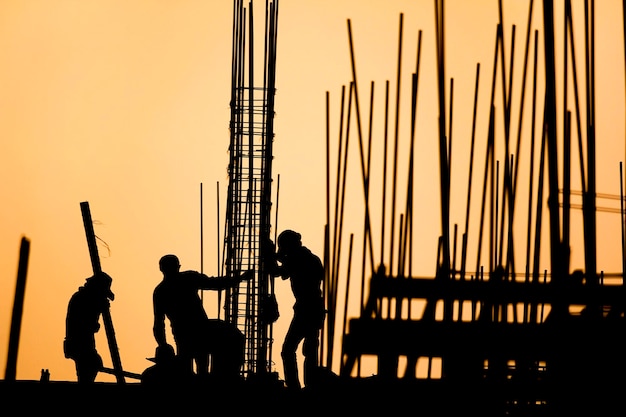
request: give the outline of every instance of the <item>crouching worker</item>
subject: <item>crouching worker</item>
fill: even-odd
[[[155,363],[143,371],[141,375],[141,384],[149,386],[158,386],[178,384],[186,384],[193,381],[194,374],[181,362],[180,358],[176,356],[174,349],[171,345],[167,344],[156,347],[154,358],[146,358],[150,361]]]

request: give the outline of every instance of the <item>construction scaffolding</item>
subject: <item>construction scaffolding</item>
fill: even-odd
[[[245,377],[251,374],[266,374],[271,371],[271,358],[272,324],[261,321],[263,303],[273,292],[273,287],[261,261],[261,242],[268,240],[271,227],[270,217],[272,206],[272,157],[276,53],[278,1],[266,0],[265,11],[262,68],[256,69],[253,0],[249,1],[246,8],[241,0],[235,0],[233,14],[232,78],[229,159],[229,181],[225,224],[224,265],[227,275],[234,276],[245,270],[255,270],[254,278],[225,294],[225,319],[237,325],[246,337],[245,360],[242,371]]]

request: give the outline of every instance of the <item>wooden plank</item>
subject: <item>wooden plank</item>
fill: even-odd
[[[16,286],[14,300],[9,341],[7,360],[7,364],[5,370],[5,380],[10,381],[15,381],[16,377],[16,368],[19,346],[19,342],[21,327],[26,280],[28,261],[30,249],[30,241],[25,237],[21,238],[20,253]]]
[[[108,307],[102,311],[102,316],[115,373],[118,384],[124,384],[125,380],[115,334],[110,313],[110,309]],[[81,202],[80,204],[91,262],[94,275],[102,272],[91,215],[88,202]]]
[[[513,281],[490,282],[486,281],[442,281],[431,278],[402,278],[382,276],[374,276],[370,282],[370,291],[367,315],[375,311],[375,307],[382,298],[475,301],[484,301],[494,305],[500,305],[522,303],[537,303],[549,305],[560,302],[564,302],[574,305],[587,305],[596,303],[617,308],[623,308],[626,301],[626,290],[623,285],[588,285],[572,283],[557,284],[553,283],[529,283]]]

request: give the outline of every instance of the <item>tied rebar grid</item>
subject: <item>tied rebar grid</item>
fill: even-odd
[[[241,1],[235,0],[233,35],[233,53],[231,103],[229,181],[226,221],[224,265],[228,276],[235,277],[247,270],[254,270],[254,278],[227,292],[225,299],[226,320],[237,325],[245,337],[245,357],[242,371],[244,375],[267,373],[271,368],[271,325],[260,321],[261,303],[270,293],[269,278],[263,267],[260,257],[260,242],[269,238],[270,226],[272,172],[271,168],[273,135],[275,58],[277,6],[272,2],[266,2],[263,67],[262,86],[255,86],[254,28],[252,0],[246,9]]]

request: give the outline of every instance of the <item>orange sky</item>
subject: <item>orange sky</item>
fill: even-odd
[[[151,295],[160,278],[157,262],[164,253],[177,253],[184,268],[217,274],[217,215],[225,212],[228,160],[232,9],[231,0],[131,1],[26,0],[0,3],[0,168],[2,205],[0,220],[0,373],[4,374],[20,240],[24,235],[32,241],[16,378],[39,379],[41,368],[49,369],[53,380],[75,380],[74,363],[63,356],[64,321],[68,299],[91,272],[79,202],[89,202],[97,236],[108,245],[99,247],[103,269],[112,276],[116,300],[110,305],[123,367],[130,372],[142,372],[154,352]],[[417,125],[414,275],[434,275],[437,238],[440,234],[435,31],[434,1],[404,0],[280,0],[279,11],[274,177],[280,176],[279,231],[289,227],[301,232],[304,244],[322,256],[325,219],[325,99],[329,92],[333,159],[338,136],[341,89],[351,81],[347,20],[351,20],[363,121],[369,110],[370,82],[375,83],[372,159],[372,216],[377,262],[380,257],[380,192],[385,81],[390,81],[391,103],[395,98],[400,13],[403,17],[403,34],[398,205],[404,207],[409,136],[410,74],[415,71],[418,32],[423,31]],[[446,77],[454,80],[454,112],[451,222],[463,228],[476,65],[481,64],[473,202],[479,201],[486,139],[486,128],[498,9],[498,0],[446,0]],[[596,44],[598,193],[619,195],[619,164],[624,158],[624,51],[621,0],[596,2]],[[352,132],[344,242],[354,232],[355,258],[360,260],[363,220],[363,198],[355,128]],[[512,25],[516,25],[514,103],[519,103],[528,2],[504,1],[506,67],[511,49]],[[619,215],[603,212],[598,214],[598,267],[604,271],[621,272]],[[291,315],[292,300],[287,282],[277,283],[281,315],[275,329],[276,353]],[[574,2],[579,88],[584,93],[582,0]],[[572,268],[581,266],[580,212],[573,213]],[[562,2],[556,0],[557,48],[562,49]],[[534,2],[533,29],[542,29],[541,1]],[[111,364],[103,331],[97,344],[107,367]],[[203,187],[204,231],[200,231],[200,183]],[[598,206],[620,208],[615,200],[598,200]],[[523,168],[519,183],[528,188],[528,173]],[[524,125],[524,147],[529,147],[529,124]],[[276,370],[283,374],[279,355],[275,355]],[[112,376],[100,375],[97,380],[114,381]],[[207,304],[208,313],[216,315],[216,307]],[[515,228],[524,234],[523,218]],[[260,15],[265,2],[256,0]],[[582,189],[574,178],[572,189]],[[205,253],[199,253],[202,235]],[[519,109],[513,106],[514,121]]]

